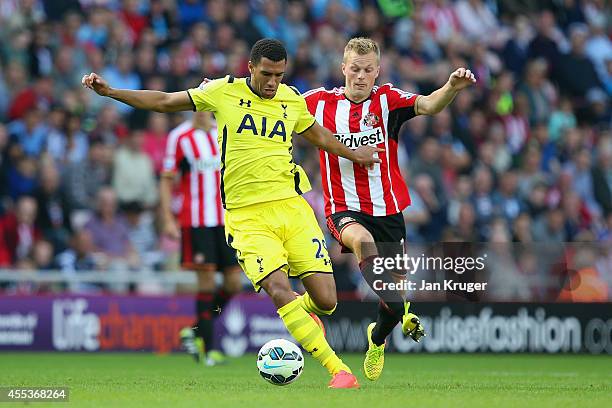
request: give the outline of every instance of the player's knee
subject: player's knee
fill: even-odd
[[[352,243],[351,247],[354,249],[364,257],[368,256],[373,255],[377,252],[374,239],[370,232],[364,229],[360,229],[359,231],[355,232],[352,238]]]
[[[327,315],[331,315],[335,310],[337,306],[337,298],[335,290],[331,290],[326,292],[324,296],[320,296],[316,299],[312,299],[321,313]]]
[[[272,300],[274,304],[278,307],[282,306],[288,303],[292,300],[295,299],[295,295],[290,286],[288,280],[286,282],[281,280],[272,280],[268,281],[263,281],[262,286],[268,294]]]
[[[337,304],[336,300],[334,299],[333,298],[333,303],[331,300],[323,302],[323,304],[322,305],[318,305],[320,310],[323,315],[331,315],[336,310]]]

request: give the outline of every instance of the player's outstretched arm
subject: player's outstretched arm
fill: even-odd
[[[451,73],[448,81],[440,88],[426,96],[421,96],[417,98],[415,106],[415,113],[418,114],[432,115],[438,113],[450,104],[459,91],[471,85],[476,82],[475,75],[468,69],[464,68],[460,68]]]
[[[83,76],[82,81],[82,85],[94,91],[99,95],[109,97],[129,105],[138,109],[151,110],[159,112],[169,112],[188,111],[193,110],[193,105],[187,91],[168,93],[159,91],[143,90],[131,90],[115,89],[111,87],[102,77],[95,73]]]
[[[381,162],[375,153],[383,152],[384,149],[368,146],[362,146],[355,150],[350,149],[336,139],[332,133],[327,129],[315,122],[309,129],[301,133],[308,141],[319,148],[328,152],[345,158],[363,166],[372,166],[373,164]]]

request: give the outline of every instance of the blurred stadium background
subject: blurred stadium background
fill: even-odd
[[[142,112],[97,96],[79,86],[83,73],[99,72],[115,87],[176,91],[197,86],[203,77],[246,76],[249,47],[260,37],[276,37],[285,43],[291,55],[285,81],[301,90],[344,85],[339,65],[346,41],[355,35],[371,36],[383,46],[381,83],[390,82],[410,92],[428,93],[443,84],[454,67],[469,66],[479,79],[477,85],[461,93],[450,108],[433,117],[417,117],[401,127],[401,163],[414,203],[405,213],[410,245],[444,242],[484,242],[496,256],[485,273],[496,289],[472,300],[440,295],[419,306],[419,312],[431,335],[417,346],[394,333],[390,348],[399,351],[587,352],[612,354],[612,145],[611,118],[612,72],[611,11],[604,0],[429,0],[312,0],[306,1],[138,0],[0,0],[0,350],[94,351],[99,350],[147,350],[165,353],[179,349],[178,329],[192,323],[194,275],[179,271],[178,244],[160,234],[157,185],[168,132],[188,116]],[[364,330],[374,309],[360,276],[358,265],[329,237],[341,304],[336,314],[327,321],[330,343],[339,351],[364,351],[366,344]],[[216,322],[219,346],[230,355],[239,355],[286,333],[271,304],[246,290],[227,307]],[[317,151],[298,138],[293,153],[309,174],[314,191],[305,194],[325,229]],[[101,235],[94,225],[102,215],[115,224],[113,235]]]

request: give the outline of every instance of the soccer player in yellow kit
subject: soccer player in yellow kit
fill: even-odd
[[[311,188],[303,168],[293,162],[291,140],[294,131],[321,149],[346,158],[362,166],[370,166],[381,161],[375,155],[384,149],[366,146],[353,151],[335,139],[332,133],[319,125],[308,111],[304,100],[297,90],[281,83],[286,66],[287,54],[281,42],[271,39],[262,39],[252,47],[249,64],[250,78],[236,78],[230,76],[212,81],[198,88],[172,93],[142,90],[120,90],[112,88],[96,73],[83,76],[82,83],[100,95],[107,96],[137,108],[165,112],[193,110],[214,112],[218,124],[221,153],[221,194],[224,207],[227,243],[235,250],[240,264],[256,290],[263,288],[273,301],[287,329],[302,346],[333,375],[329,385],[333,388],[356,388],[360,385],[348,366],[338,358],[327,342],[322,329],[308,313],[331,314],[335,309],[337,301],[331,263],[322,232],[310,207],[300,195]],[[295,296],[287,277],[300,277],[307,291],[303,296]]]

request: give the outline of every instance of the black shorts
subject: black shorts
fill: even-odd
[[[342,246],[342,252],[347,253],[352,252],[341,243],[341,234],[344,228],[354,223],[358,223],[368,230],[377,244],[385,244],[383,249],[379,247],[379,253],[385,256],[394,255],[398,252],[394,250],[393,253],[387,254],[391,244],[402,244],[399,250],[403,251],[403,244],[406,238],[406,231],[405,222],[402,213],[399,213],[387,216],[373,216],[363,213],[355,211],[342,211],[331,215],[327,219],[327,226],[334,237]]]
[[[219,271],[231,266],[238,265],[234,250],[227,245],[223,226],[215,227],[185,227],[181,228],[181,266],[185,269],[194,269],[202,265],[213,264],[217,266]]]

